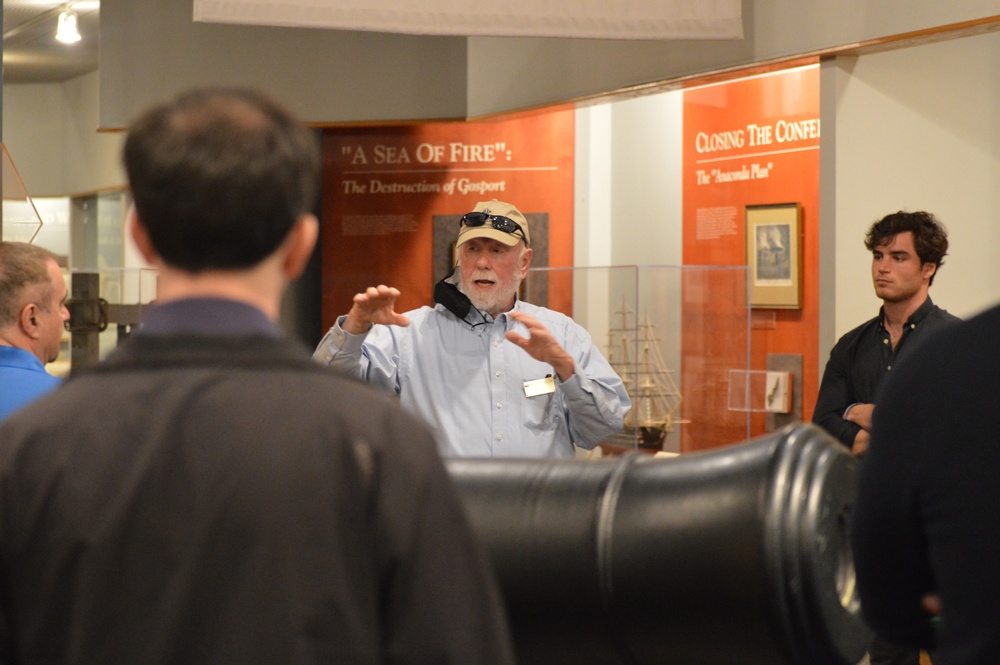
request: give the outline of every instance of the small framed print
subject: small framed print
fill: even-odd
[[[746,261],[749,268],[750,288],[750,303],[752,307],[796,309],[801,307],[801,273],[802,269],[801,246],[800,205],[796,203],[745,206]]]

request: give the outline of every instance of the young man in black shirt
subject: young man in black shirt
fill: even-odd
[[[824,428],[858,455],[864,455],[868,447],[877,395],[882,383],[906,357],[935,332],[957,323],[959,319],[933,304],[928,292],[947,252],[948,242],[946,230],[930,212],[900,212],[886,216],[869,227],[864,246],[872,253],[871,271],[875,292],[883,304],[877,316],[845,334],[833,348],[823,376],[812,421]],[[869,651],[870,665],[919,665],[919,651],[911,648],[900,648],[877,636]]]
[[[936,331],[958,322],[958,318],[933,304],[928,292],[948,250],[947,232],[931,213],[923,212],[897,212],[884,217],[869,228],[865,241],[866,248],[872,252],[872,277],[876,295],[884,302],[877,316],[845,334],[832,349],[822,380],[812,421],[822,427],[857,454],[863,454],[868,444],[876,394],[885,377],[926,338]]]

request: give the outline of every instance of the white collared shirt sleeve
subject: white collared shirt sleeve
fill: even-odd
[[[371,384],[398,394],[397,368],[394,336],[388,332],[389,326],[373,326],[368,332],[358,335],[351,334],[343,330],[342,325],[347,316],[342,315],[321,340],[313,354],[313,358],[320,363],[334,368]]]

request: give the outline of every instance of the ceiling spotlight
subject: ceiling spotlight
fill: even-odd
[[[71,9],[61,12],[58,18],[58,24],[56,38],[58,41],[69,44],[82,40],[78,30],[78,18],[76,12]]]

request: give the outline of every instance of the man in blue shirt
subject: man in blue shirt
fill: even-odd
[[[518,300],[517,291],[530,266],[532,254],[528,221],[514,205],[495,200],[480,203],[462,218],[457,241],[458,267],[435,288],[436,305],[401,314],[393,310],[400,291],[381,284],[355,296],[352,308],[324,337],[313,355],[319,362],[343,369],[399,396],[402,404],[428,421],[436,429],[443,456],[573,456],[574,444],[588,450],[618,433],[631,403],[619,377],[595,345],[587,331],[563,314]]]
[[[62,380],[46,372],[44,365],[57,359],[65,321],[69,319],[69,313],[65,306],[67,288],[55,255],[45,249],[21,242],[0,242],[0,419],[58,386]]]

